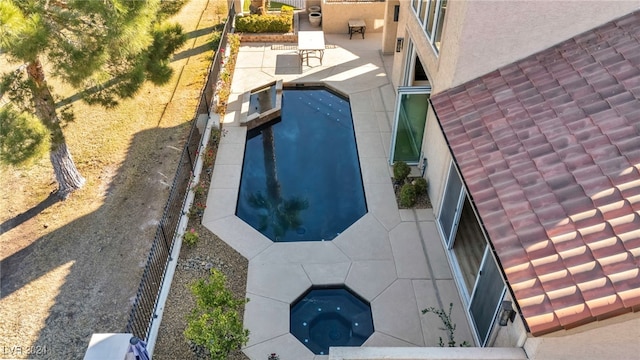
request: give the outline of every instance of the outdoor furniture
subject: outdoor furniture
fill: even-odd
[[[363,40],[365,36],[366,26],[364,20],[360,19],[349,19],[348,22],[349,31],[350,39],[351,39],[353,34],[356,33],[361,33],[362,35]]]
[[[320,59],[321,66],[325,48],[324,34],[323,31],[300,31],[298,34],[298,52],[300,59],[301,67],[306,59],[307,66],[309,63],[309,58],[311,55]]]

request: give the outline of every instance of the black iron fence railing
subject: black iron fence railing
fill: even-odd
[[[329,3],[360,3],[379,2],[384,2],[387,0],[323,0],[324,2]]]
[[[277,2],[284,4],[291,6],[292,6],[297,9],[305,9],[306,7],[306,0],[282,0]],[[272,8],[273,6],[273,4],[269,4],[271,5]]]
[[[231,3],[227,19],[214,57],[210,65],[207,79],[203,88],[187,140],[184,146],[166,205],[152,244],[126,327],[126,331],[141,339],[148,340],[149,332],[156,317],[156,311],[158,299],[176,237],[183,207],[187,197],[187,190],[195,169],[198,149],[205,139],[201,138],[203,134],[197,126],[197,120],[200,115],[209,115],[212,110],[214,95],[217,81],[224,55],[224,50],[227,44],[227,35],[231,31],[235,15],[235,9]]]

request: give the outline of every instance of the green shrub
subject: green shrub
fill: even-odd
[[[414,205],[416,201],[416,196],[417,198],[415,186],[409,183],[403,185],[400,191],[400,205],[403,207],[410,207]]]
[[[213,32],[211,36],[211,43],[212,47],[216,52],[217,50],[219,45],[222,37],[222,31],[217,31],[217,30]]]
[[[240,44],[240,36],[237,34],[228,34],[228,43],[230,51],[230,54],[228,54],[227,61],[220,73],[218,82],[216,85],[216,95],[219,100],[214,112],[220,114],[220,118],[223,118],[226,112],[227,102],[230,95],[231,83],[239,50]]]
[[[183,234],[183,242],[189,246],[193,246],[194,245],[198,242],[199,238],[199,234],[196,232],[194,228],[191,228],[191,229]]]
[[[201,202],[194,202],[190,208],[188,214],[187,214],[189,218],[194,218],[198,216],[200,217],[203,216],[204,212],[206,208],[206,204]]]
[[[273,14],[255,15],[251,15],[239,17],[236,18],[236,32],[257,33],[286,33],[292,31],[293,17],[293,11],[282,11],[281,13]]]
[[[422,177],[413,180],[412,184],[413,184],[415,188],[416,194],[418,196],[425,194],[427,191],[428,183],[426,179]]]
[[[411,170],[410,168],[405,162],[401,161],[398,161],[393,164],[393,168],[394,180],[397,183],[404,183],[405,180],[409,174]]]
[[[227,359],[230,352],[239,349],[247,343],[249,331],[244,328],[239,312],[246,303],[246,299],[235,298],[232,292],[225,286],[226,278],[219,270],[211,269],[211,275],[206,279],[201,279],[190,285],[190,289],[196,300],[196,306],[188,317],[188,323],[184,333],[186,339],[197,345],[205,348],[209,351],[211,359],[220,360]]]

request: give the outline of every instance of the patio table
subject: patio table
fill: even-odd
[[[306,58],[307,65],[309,65],[309,59],[310,55],[320,58],[320,62],[321,66],[324,53],[325,47],[324,35],[323,31],[299,31],[298,34],[298,51],[300,59],[301,66]],[[317,53],[320,56],[316,56]]]
[[[348,21],[349,33],[350,37],[349,38],[351,39],[353,34],[357,33],[361,33],[364,40],[366,28],[366,23],[361,19],[349,19]]]

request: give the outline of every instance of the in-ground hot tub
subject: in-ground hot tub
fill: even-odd
[[[290,320],[290,331],[295,337],[315,354],[320,355],[328,355],[330,346],[361,346],[374,331],[372,316],[369,303],[359,297],[348,289],[343,287],[336,288],[313,288],[291,305]]]
[[[249,114],[255,127],[249,126],[245,151],[236,215],[270,239],[279,242],[332,240],[365,214],[367,210],[349,101],[343,97],[325,88],[317,87],[290,88],[284,87],[279,115],[263,123],[258,112],[261,108],[273,109],[276,102],[268,97],[277,93],[265,87],[251,95]]]

